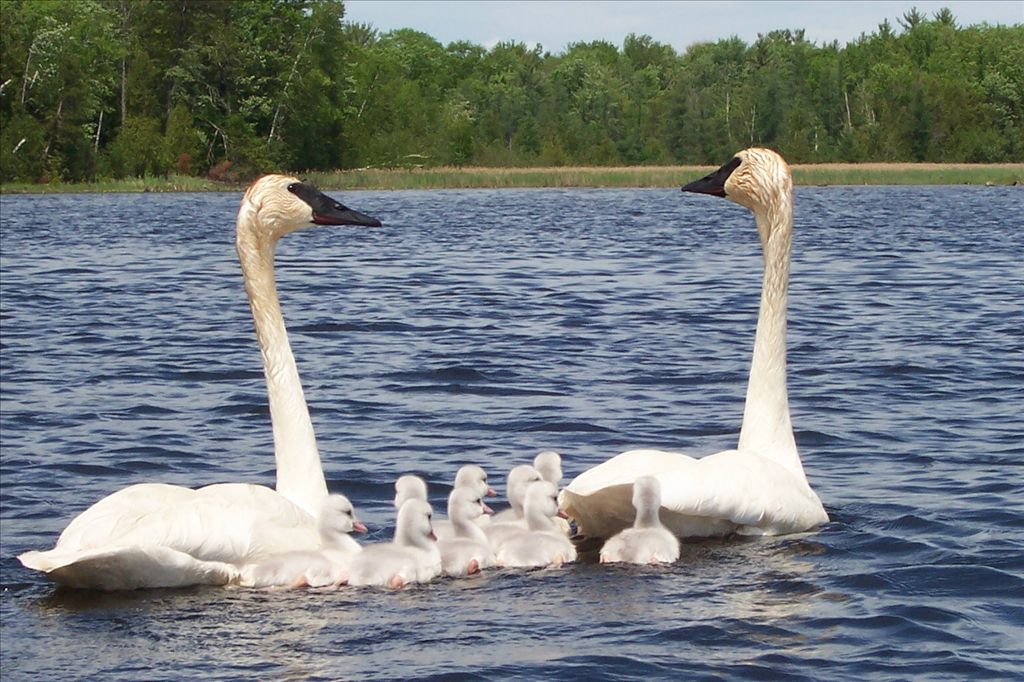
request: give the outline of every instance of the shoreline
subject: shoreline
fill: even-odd
[[[553,188],[672,188],[712,170],[715,166],[638,166],[634,167],[520,167],[516,168],[454,167],[320,171],[296,174],[325,189],[344,190]],[[794,185],[801,186],[917,185],[974,185],[1007,186],[1024,184],[1024,164],[902,163],[859,163],[792,164]],[[187,176],[170,176],[103,181],[92,183],[56,183],[42,184],[14,183],[0,184],[0,194],[20,194],[134,192],[182,192],[241,191],[248,182],[228,183]]]

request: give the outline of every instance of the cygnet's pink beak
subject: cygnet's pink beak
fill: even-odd
[[[367,527],[360,521],[354,519],[353,526],[353,532],[360,533],[367,533]]]
[[[489,515],[494,514],[494,510],[491,508],[485,503],[481,502],[482,509],[484,514]]]
[[[565,511],[559,509],[556,515],[558,517],[563,519],[567,519],[569,518]]]
[[[431,530],[427,537],[431,540],[436,542],[437,541],[437,537],[433,530]]]
[[[496,491],[492,488],[488,487],[487,491],[486,496],[495,496],[497,495]]]

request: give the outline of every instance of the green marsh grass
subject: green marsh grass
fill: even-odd
[[[464,168],[368,169],[301,173],[297,174],[324,188],[390,190],[409,189],[581,187],[677,187],[714,169],[710,166],[634,167]],[[955,164],[868,163],[864,164],[821,164],[793,166],[794,182],[801,185],[1024,185],[1024,164]],[[0,185],[0,193],[91,192],[147,192],[240,191],[245,184],[222,183],[188,176],[170,176],[166,178],[142,178],[91,183],[12,184]]]

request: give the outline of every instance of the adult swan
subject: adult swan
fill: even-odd
[[[764,252],[764,278],[752,362],[738,447],[697,459],[685,455],[655,450],[627,451],[587,471],[572,481],[563,493],[562,506],[585,536],[608,537],[633,524],[634,510],[631,503],[632,483],[640,476],[654,476],[662,489],[661,520],[678,536],[709,537],[733,534],[770,535],[808,531],[828,521],[826,512],[807,482],[794,440],[788,405],[786,378],[786,311],[792,224],[792,179],[786,162],[774,151],[758,148],[743,150],[718,170],[681,188],[685,191],[725,197],[753,211]]]
[[[296,178],[269,174],[256,181],[243,196],[237,219],[237,248],[262,356],[273,428],[277,473],[276,490],[253,484],[218,484],[196,489],[156,483],[133,485],[103,498],[70,522],[51,551],[30,551],[18,556],[24,566],[41,571],[61,586],[109,590],[228,583],[237,579],[239,566],[283,553],[324,549],[317,521],[321,513],[329,513],[328,494],[309,413],[288,339],[275,285],[273,264],[276,242],[285,234],[312,225],[347,225],[380,226],[380,221],[348,208]]]

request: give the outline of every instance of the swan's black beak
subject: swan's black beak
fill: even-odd
[[[321,225],[354,225],[372,227],[382,227],[382,221],[349,208],[325,196],[323,197],[333,204],[325,210],[318,210],[314,207],[314,224]]]
[[[700,179],[689,183],[682,187],[681,191],[688,192],[708,194],[720,197],[726,197],[725,187],[725,183],[734,170],[740,165],[741,161],[738,157],[735,157],[715,171]]]
[[[372,227],[379,227],[383,224],[377,219],[345,206],[339,202],[324,194],[307,182],[289,184],[288,190],[302,200],[311,207],[313,215],[313,223],[317,225],[352,225]]]

